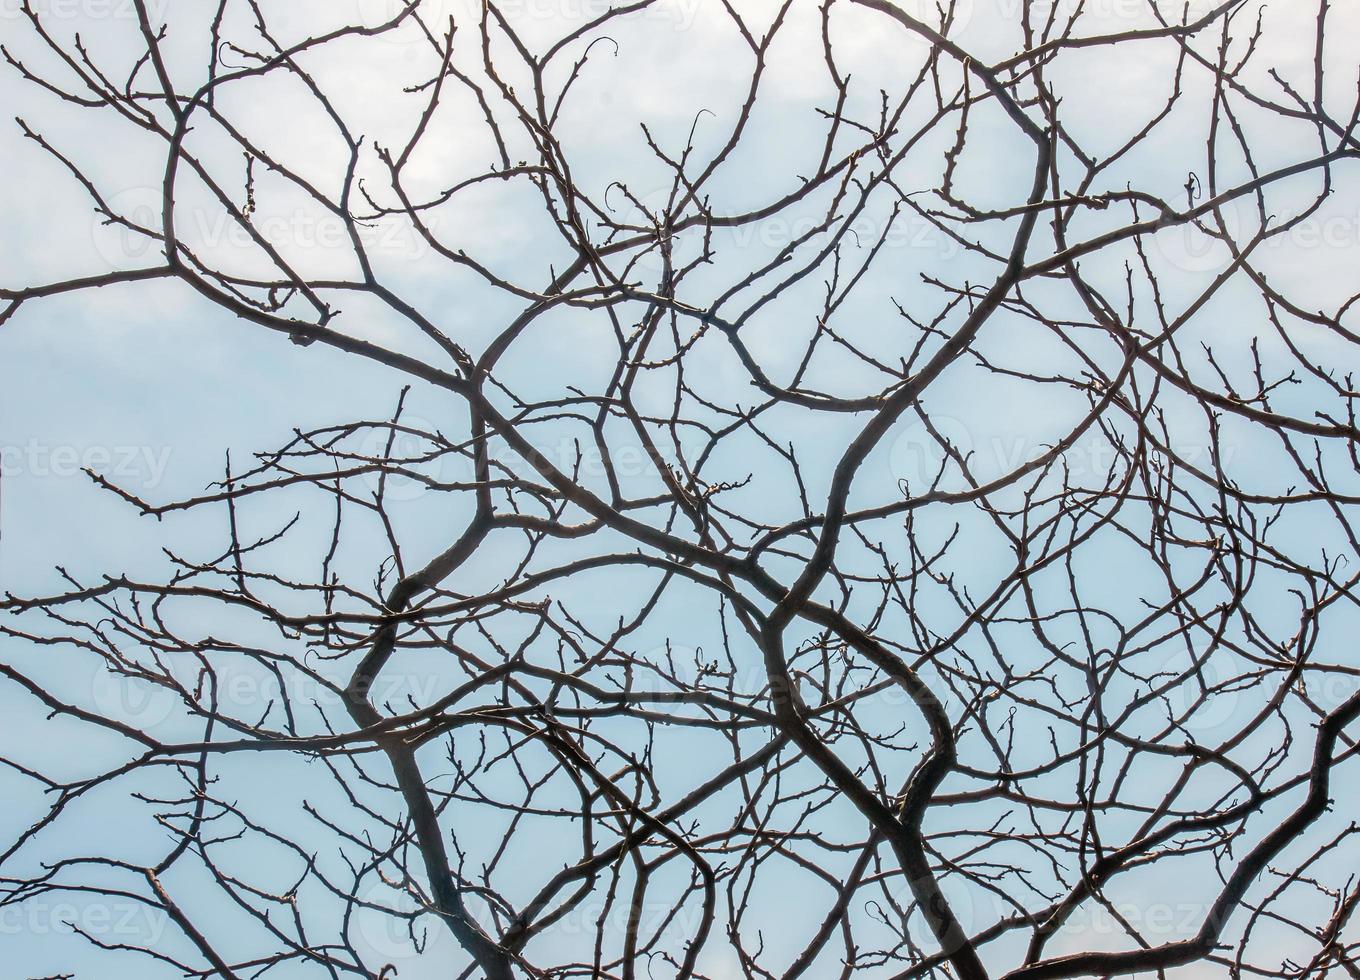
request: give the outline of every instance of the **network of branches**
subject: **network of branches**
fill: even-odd
[[[91,495],[116,496],[163,551],[160,571],[67,572],[58,591],[6,583],[0,684],[47,716],[40,729],[5,733],[0,905],[117,898],[163,915],[167,932],[154,944],[76,928],[60,941],[95,953],[102,977],[936,977],[1360,977],[1356,827],[1334,807],[1360,714],[1356,298],[1325,267],[1329,237],[1306,234],[1343,213],[1360,145],[1355,26],[1334,2],[908,4],[899,0],[589,4],[294,3],[126,4],[129,16],[83,32],[31,0],[5,26],[6,87],[26,94],[19,126],[30,165],[58,171],[128,261],[0,289],[0,347],[60,299],[175,291],[236,332],[276,331],[278,357],[347,385],[384,386],[385,415],[293,428],[199,479],[200,495],[165,496],[92,473]],[[298,233],[298,213],[339,231],[325,250]],[[75,664],[134,700],[82,689]]]

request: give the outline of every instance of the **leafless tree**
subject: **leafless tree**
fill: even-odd
[[[229,330],[277,332],[284,363],[379,389],[391,412],[311,427],[280,421],[278,446],[199,477],[202,494],[171,498],[91,470],[89,494],[118,497],[163,552],[160,567],[67,573],[58,591],[6,583],[0,668],[7,700],[41,707],[41,725],[6,725],[0,905],[117,900],[163,917],[156,942],[74,924],[54,956],[95,953],[103,977],[1001,977],[1360,977],[1353,723],[1360,714],[1356,255],[1326,238],[1351,201],[1360,114],[1353,3],[1102,3],[863,0],[585,4],[482,4],[128,3],[92,31],[38,0],[23,0],[1,28],[28,166],[61,169],[129,259],[119,267],[0,288],[0,348],[60,296],[176,293]],[[109,170],[115,161],[154,195],[134,208]],[[337,239],[321,250],[298,229],[301,220]],[[91,663],[105,695],[79,684]]]

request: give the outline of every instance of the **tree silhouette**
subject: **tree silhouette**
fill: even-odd
[[[391,412],[310,426],[276,419],[277,446],[198,477],[203,493],[171,497],[90,468],[90,492],[136,510],[162,561],[29,589],[60,555],[26,555],[2,602],[4,702],[40,707],[44,722],[7,727],[1,905],[12,911],[72,900],[148,911],[165,927],[154,939],[81,920],[61,932],[54,960],[93,950],[102,976],[461,977],[1359,977],[1355,825],[1333,809],[1355,755],[1358,479],[1354,222],[1345,223],[1360,117],[1352,13],[1343,4],[950,2],[486,4],[110,4],[99,24],[24,0],[6,22],[4,53],[29,167],[62,170],[93,209],[100,271],[73,251],[68,276],[0,288],[0,335],[37,328],[54,297],[174,292],[248,330],[279,333],[279,363],[333,375],[337,397],[377,383]]]

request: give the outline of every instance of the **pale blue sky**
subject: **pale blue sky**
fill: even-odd
[[[225,515],[215,508],[158,523],[137,514],[72,470],[86,463],[155,502],[193,495],[221,476],[227,450],[238,464],[310,427],[390,416],[404,378],[319,344],[305,348],[229,317],[180,284],[155,282],[32,302],[0,328],[0,449],[4,454],[0,590],[29,596],[61,588],[57,565],[82,582],[118,571],[151,579],[164,574],[163,545],[202,559],[221,549]],[[638,123],[677,153],[697,112],[695,156],[715,153],[743,95],[749,56],[713,0],[679,0],[611,28],[619,50],[601,46],[560,121],[578,183],[599,200],[610,182],[623,179],[647,203],[664,185]],[[142,244],[98,225],[80,188],[13,125],[0,126],[0,287],[14,287],[155,261]],[[787,192],[818,162],[827,94],[815,5],[796,0],[748,137],[709,187],[715,212],[733,213]],[[1085,399],[1005,384],[970,366],[947,374],[926,398],[985,479],[1002,473],[1062,435],[1085,408]],[[919,220],[907,227],[838,315],[868,351],[890,360],[904,355],[894,301],[933,316],[942,300],[921,277],[986,283],[995,271]],[[0,67],[0,102],[82,162],[116,207],[155,211],[159,148],[109,115],[61,106]],[[1165,101],[1173,48],[1148,46],[1131,54],[1076,52],[1053,69],[1067,126],[1092,147],[1108,151]],[[511,279],[537,289],[568,257],[532,195],[497,183],[430,219],[435,232]],[[388,223],[371,242],[384,277],[475,353],[524,305],[434,257],[409,227]],[[397,146],[422,106],[399,89],[428,75],[427,52],[401,35],[348,46],[315,66],[319,80],[374,143]],[[1310,308],[1333,309],[1357,290],[1360,205],[1350,160],[1332,203],[1260,260],[1278,287],[1306,289]],[[599,318],[571,311],[547,317],[501,366],[500,380],[537,398],[603,384]],[[222,108],[327,189],[336,185],[338,144],[296,91],[250,83],[222,98]],[[97,961],[86,944],[56,928],[51,898],[0,918],[6,969],[23,978],[65,972],[116,980],[173,975],[133,956]],[[194,738],[174,704],[108,686],[89,657],[0,638],[0,661],[19,663],[78,703],[153,724],[164,737]],[[82,776],[125,758],[128,747],[44,715],[27,695],[0,683],[1,737],[36,768]],[[1185,105],[1143,148],[1103,176],[1099,191],[1135,185],[1181,204],[1187,169],[1204,170],[1205,74],[1189,73]],[[147,825],[146,808],[107,792],[19,855],[23,874],[80,846],[143,860],[167,846]],[[924,44],[861,10],[839,22],[838,56],[854,77],[850,111],[872,118],[880,88],[898,92],[919,64]],[[227,760],[219,773],[339,868],[300,801],[335,806],[334,789],[312,784],[305,762],[264,755]],[[1024,198],[1031,149],[995,112],[979,112],[959,178],[980,205],[1002,207]],[[412,186],[431,194],[493,160],[475,105],[462,99],[443,116],[409,169]],[[330,530],[330,504],[317,494],[283,492],[242,507],[250,535],[266,534],[300,511],[304,518],[290,547],[270,553],[281,574],[313,575]],[[261,196],[298,267],[321,278],[353,274],[353,264],[330,219],[262,182]],[[775,523],[800,516],[787,471],[753,440],[736,439],[710,462],[710,479],[754,477],[729,500]],[[1245,368],[1247,334],[1259,336],[1267,363],[1284,356],[1249,287],[1230,285],[1211,301],[1183,339],[1217,343],[1228,371]],[[1136,618],[1139,599],[1164,587],[1124,541],[1097,539],[1079,561],[1084,598]],[[823,288],[813,276],[755,317],[744,336],[772,377],[788,378]],[[890,502],[942,457],[909,418],[877,449],[851,493],[855,507]],[[798,446],[814,508],[859,419],[778,409],[767,417],[770,432]],[[1217,883],[1203,861],[1193,874],[1131,873],[1120,895],[1145,916],[1173,911],[1163,939],[1184,938]],[[920,533],[936,544],[960,521],[958,582],[985,594],[1010,561],[1004,542],[980,515],[934,508]],[[761,881],[766,944],[791,956],[823,913],[824,898],[787,869]],[[780,249],[806,212],[717,235],[721,261],[689,281],[697,302]],[[1153,244],[1170,308],[1182,308],[1228,263],[1227,251],[1177,229]],[[410,561],[438,554],[461,529],[467,503],[445,494],[410,492],[393,510]],[[712,599],[691,588],[673,594],[636,642],[713,651],[720,640]],[[1310,77],[1312,15],[1284,2],[1269,5],[1261,60],[1295,81]],[[987,353],[1012,366],[1059,372],[1075,362],[1022,318],[1003,311],[988,328]],[[1275,441],[1229,423],[1230,473],[1244,486],[1271,493],[1298,482]],[[137,36],[119,1],[72,0],[75,17],[52,16],[116,65],[126,61]],[[551,594],[602,631],[650,587],[650,578],[558,583]],[[967,0],[953,38],[988,59],[1015,50],[1015,0]],[[421,957],[377,923],[355,925],[356,946],[400,964],[400,980],[446,977],[454,944],[442,933]],[[694,349],[691,383],[708,398],[749,406],[758,400],[730,351],[708,339]],[[315,24],[385,16],[384,0],[264,4],[284,40]],[[166,48],[172,74],[199,79],[212,3],[175,5]],[[336,328],[424,356],[435,349],[373,304],[345,296]],[[1350,111],[1360,42],[1355,4],[1336,5],[1327,97]],[[507,893],[522,899],[572,854],[573,841],[543,836],[509,855]],[[249,273],[259,261],[189,196],[179,228],[227,267]],[[670,738],[662,786],[677,796],[699,781],[720,740],[687,732]],[[1285,517],[1288,546],[1304,561],[1348,551],[1322,508]],[[595,4],[522,0],[526,41],[542,46]],[[1263,170],[1310,154],[1308,125],[1251,131]],[[336,567],[366,586],[384,556],[377,527],[355,525]],[[1297,612],[1283,578],[1262,577],[1252,611],[1283,635]],[[31,783],[0,771],[4,837],[41,810]],[[464,418],[452,397],[417,387],[408,403],[412,416],[455,434]],[[817,364],[815,384],[839,394],[876,382],[861,363],[834,355]],[[1145,3],[1097,2],[1083,34],[1147,26]],[[505,575],[518,554],[509,545],[487,549],[449,583],[456,590]],[[1354,610],[1334,609],[1318,654],[1353,663]],[[1202,419],[1168,396],[1169,422],[1185,455],[1207,452]],[[420,663],[393,664],[394,695],[425,694],[453,682]],[[18,55],[48,67],[7,0],[0,0],[0,39]],[[949,127],[901,171],[925,190],[936,185]],[[1342,373],[1357,366],[1354,351],[1301,328],[1298,343]],[[171,925],[127,907],[127,936],[185,947]],[[1098,915],[1054,942],[1052,953],[1117,941]],[[1252,692],[1206,722],[1205,740],[1224,734],[1261,705]],[[1131,247],[1082,268],[1115,297]],[[1280,216],[1305,204],[1318,185],[1313,176],[1283,184],[1271,201]],[[950,892],[966,922],[981,927],[997,917],[992,897]],[[237,689],[241,716],[263,711],[262,678],[243,671]],[[245,871],[281,888],[286,869],[263,854],[241,855]],[[741,976],[722,943],[711,940],[702,967],[715,978]],[[568,447],[580,432],[556,422],[534,436],[541,450]],[[261,635],[244,617],[205,625],[185,618],[193,631]],[[1279,395],[1287,410],[1305,412],[1319,390],[1309,382]],[[1048,751],[1044,722],[1030,720],[1022,759]],[[658,481],[642,467],[623,475],[627,491],[641,496]],[[848,808],[827,814],[822,833],[857,832]],[[1032,292],[1075,317],[1077,304],[1042,282]],[[903,705],[884,699],[865,712],[890,727]],[[1354,691],[1344,678],[1315,696],[1332,707]],[[988,947],[998,965],[1019,962],[1015,940]],[[1338,455],[1335,488],[1355,492],[1358,479]],[[1099,438],[1070,453],[1073,466],[1094,465]],[[956,612],[938,595],[927,600],[943,631]],[[583,937],[559,931],[540,948],[572,949]],[[868,233],[880,229],[890,205],[880,200],[865,220]],[[767,0],[741,5],[754,24],[770,17]],[[1207,980],[1222,974],[1199,966],[1174,973],[1182,980]],[[1264,737],[1240,748],[1254,762],[1271,750]],[[1245,173],[1240,160],[1224,159],[1224,187]],[[661,382],[637,399],[664,406],[668,388]],[[189,876],[177,884],[192,902],[207,891]],[[1105,228],[1099,216],[1073,229],[1081,238]],[[489,835],[491,824],[458,828],[469,841]],[[793,563],[772,558],[769,570],[788,579]],[[335,907],[318,898],[311,912],[322,922]],[[1036,650],[1014,649],[1015,664],[1035,663]],[[1011,228],[978,232],[1001,247]],[[196,149],[209,154],[216,137],[205,128]],[[426,7],[465,16],[461,4],[440,2]],[[867,612],[873,596],[859,595],[850,610]],[[1220,671],[1245,669],[1225,655]]]

